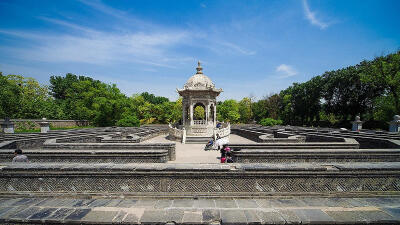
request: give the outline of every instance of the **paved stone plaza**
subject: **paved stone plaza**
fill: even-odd
[[[167,139],[167,135],[163,135],[150,139],[142,143],[171,143],[171,142],[176,144],[176,160],[167,162],[170,163],[219,163],[220,152],[217,150],[204,151],[205,144],[192,144],[188,145],[177,142],[171,141]],[[231,143],[235,143],[239,144],[242,143],[246,143],[250,144],[255,142],[237,135],[232,134],[229,139]]]
[[[134,198],[130,199],[108,198],[87,199],[73,198],[56,199],[52,198],[0,198],[0,222],[7,223],[42,223],[63,224],[67,223],[94,224],[194,224],[395,224],[400,222],[400,198],[331,198],[303,197],[283,198],[263,198],[243,199],[239,198],[221,199],[142,199]]]

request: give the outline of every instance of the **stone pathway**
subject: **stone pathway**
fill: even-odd
[[[0,223],[46,223],[59,224],[63,223],[86,224],[108,224],[112,223],[133,224],[153,224],[158,223],[183,224],[318,224],[367,224],[371,223],[378,224],[398,224],[400,220],[400,197],[360,198],[332,198],[310,197],[294,197],[292,198],[218,199],[145,199],[112,199],[108,198],[88,199],[36,198],[0,198]]]
[[[180,142],[176,142],[165,139],[167,135],[161,135],[154,138],[145,141],[142,143],[167,143],[172,142],[176,143],[176,161],[170,161],[167,163],[219,163],[219,159],[220,155],[219,151],[215,150],[211,151],[203,151],[206,143],[202,144],[183,144]],[[231,134],[230,137],[230,143],[257,143],[237,135]]]

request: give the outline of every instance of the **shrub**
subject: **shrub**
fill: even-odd
[[[277,120],[270,118],[265,118],[263,119],[258,123],[264,126],[268,126],[281,125],[283,123],[282,120]]]
[[[138,120],[137,117],[133,115],[125,115],[123,118],[117,121],[116,125],[122,127],[138,127],[140,124],[139,118]]]

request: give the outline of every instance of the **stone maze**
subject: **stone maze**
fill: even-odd
[[[400,117],[396,115],[390,125],[390,132],[363,130],[360,118],[355,119],[352,131],[344,129],[315,128],[284,126],[266,127],[258,125],[235,125],[217,121],[217,96],[222,92],[203,72],[199,61],[196,72],[178,92],[182,97],[182,124],[156,125],[146,125],[139,128],[108,127],[65,130],[51,130],[47,120],[38,121],[42,133],[14,134],[14,124],[8,119],[1,122],[0,147],[0,224],[224,224],[400,224]],[[222,157],[216,147],[225,143],[230,145],[233,163],[220,163]],[[21,148],[30,161],[29,163],[11,163],[17,148]],[[202,117],[195,116],[195,107],[202,107],[204,112]],[[212,137],[215,141],[215,145],[206,151],[205,146]]]
[[[230,142],[234,163],[220,164],[218,157],[219,151],[208,152],[214,157],[207,156],[208,163],[198,163],[196,158],[186,162],[179,161],[180,154],[206,154],[203,148],[206,143],[183,143],[168,134],[168,126],[156,125],[137,128],[125,128],[115,127],[49,131],[45,133],[0,134],[0,223],[6,224],[189,224],[400,224],[400,133],[363,130],[355,132],[342,129],[329,129],[281,126],[267,127],[256,125],[241,125],[231,126]],[[11,163],[15,148],[21,148],[31,163]]]

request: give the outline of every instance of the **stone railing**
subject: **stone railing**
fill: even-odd
[[[183,131],[184,130],[180,129],[174,127],[170,124],[168,129],[169,135],[170,138],[176,140],[181,140],[183,135]]]
[[[221,138],[226,137],[230,135],[231,131],[230,123],[226,123],[224,124],[223,122],[222,127],[223,128],[215,128],[214,131],[214,137],[216,140],[217,135]]]
[[[196,125],[206,125],[206,120],[193,120],[195,126]]]
[[[394,195],[398,195],[400,191],[400,163],[395,162],[375,163],[353,163],[311,163],[289,164],[233,164],[229,165],[211,164],[167,164],[163,163],[113,164],[75,164],[71,163],[39,164],[34,163],[22,164],[2,164],[0,176],[0,193],[9,195],[23,193],[43,195],[55,195],[88,194],[109,194],[145,196],[231,196],[271,196],[306,195],[355,196],[388,193]]]

